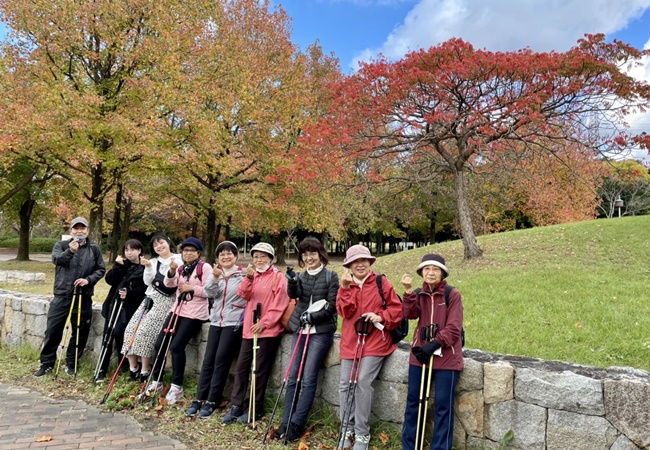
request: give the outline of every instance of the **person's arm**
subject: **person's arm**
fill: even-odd
[[[412,320],[419,318],[420,314],[420,305],[419,298],[418,294],[414,291],[408,293],[404,292],[403,299],[402,308],[403,314],[407,319]]]
[[[361,293],[360,289],[351,287],[345,288],[341,286],[338,290],[336,302],[336,308],[338,313],[345,319],[353,319],[357,314],[358,297]]]
[[[311,323],[316,325],[331,320],[331,317],[336,314],[336,301],[339,284],[338,275],[332,271],[329,285],[327,287],[327,294],[326,298],[327,302],[326,306],[322,309],[311,314]]]
[[[195,289],[193,290],[195,298],[200,297],[207,298],[208,296],[205,292],[204,287],[206,282],[208,278],[208,272],[211,276],[212,272],[212,267],[210,264],[203,262],[202,273],[202,280],[197,276],[198,264],[194,271],[195,277],[191,278],[191,281]]]
[[[381,310],[378,314],[382,319],[381,322],[387,330],[392,330],[398,327],[403,317],[402,309],[402,305],[392,285],[386,277],[383,277],[382,286],[386,303],[386,308]]]
[[[440,328],[435,338],[441,345],[443,347],[450,347],[460,340],[461,331],[463,326],[463,307],[460,292],[454,288],[449,295],[449,305],[447,311],[447,319],[444,327]]]
[[[249,276],[244,276],[242,280],[237,289],[237,296],[238,296],[246,301],[250,301],[252,297],[252,290],[253,286],[254,278],[250,278]]]
[[[52,263],[58,266],[63,266],[68,265],[72,258],[73,258],[74,254],[68,247],[68,243],[63,241],[58,241],[54,246],[52,252]]]
[[[90,244],[91,247],[88,249],[93,253],[94,261],[94,269],[92,273],[86,277],[90,286],[93,286],[100,280],[104,277],[106,271],[104,261],[99,247],[94,244]],[[92,247],[96,247],[97,251]]]

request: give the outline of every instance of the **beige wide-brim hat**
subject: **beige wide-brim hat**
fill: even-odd
[[[254,252],[259,251],[257,252],[262,252],[268,254],[271,258],[273,261],[275,258],[275,253],[274,249],[270,244],[263,242],[259,242],[252,247],[250,251],[250,255],[253,256]]]
[[[449,271],[445,264],[445,259],[441,255],[435,254],[425,254],[422,258],[421,262],[418,266],[416,270],[419,276],[422,276],[422,269],[426,266],[435,266],[440,268],[444,273],[444,278],[449,277]]]
[[[347,268],[356,260],[361,259],[365,259],[369,260],[371,265],[376,261],[376,257],[372,256],[369,249],[362,245],[358,244],[352,246],[347,250],[345,259],[342,265]]]

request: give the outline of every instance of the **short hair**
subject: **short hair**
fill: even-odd
[[[219,254],[225,251],[229,251],[238,258],[238,249],[236,245],[232,242],[230,241],[224,241],[220,243],[219,243],[215,250],[215,255],[218,259]]]
[[[305,265],[302,259],[302,255],[307,252],[317,252],[322,263],[325,267],[329,262],[329,258],[326,250],[322,243],[316,237],[308,236],[301,241],[298,247],[298,263],[300,267],[304,267]]]
[[[139,240],[135,239],[129,239],[124,243],[123,248],[125,250],[128,248],[139,250],[140,254],[142,254],[144,250],[144,248],[142,244]]]
[[[169,245],[171,253],[176,253],[176,247],[172,240],[166,235],[162,233],[158,233],[153,235],[150,241],[150,252],[151,256],[159,256],[154,248],[156,242],[161,241],[166,241]]]

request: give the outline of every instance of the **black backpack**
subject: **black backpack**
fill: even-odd
[[[393,343],[397,343],[404,339],[409,333],[409,322],[407,318],[403,317],[399,325],[394,329],[390,331],[391,338]],[[382,300],[382,305],[385,311],[387,307],[383,289],[382,286],[382,281],[383,275],[379,273],[376,277],[377,286]],[[401,297],[398,295],[401,304],[402,300]]]
[[[447,285],[444,292],[445,304],[448,309],[449,306],[449,296],[451,292],[454,288],[455,287],[448,284]],[[463,348],[465,345],[465,335],[464,328],[465,327],[461,328],[461,342]],[[414,291],[419,298],[419,295],[422,289],[418,288]]]

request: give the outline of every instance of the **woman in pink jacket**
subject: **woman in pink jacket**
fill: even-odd
[[[255,399],[255,420],[259,420],[264,414],[264,396],[271,371],[284,330],[280,322],[281,317],[289,302],[286,278],[273,264],[275,257],[274,248],[268,243],[260,242],[253,247],[250,252],[253,259],[253,266],[249,265],[244,278],[238,287],[237,295],[247,302],[244,315],[242,344],[238,360],[229,409],[221,422],[228,424],[236,420],[242,423],[248,423],[248,411],[244,412],[244,400],[248,389],[249,377],[253,360],[253,337],[257,334]],[[260,320],[254,324],[254,313],[260,307]]]
[[[152,382],[148,385],[146,394],[150,395],[153,391],[161,391],[164,385],[157,380],[162,380],[162,374],[165,348],[161,348],[166,334],[165,329],[171,324],[173,314],[178,314],[178,319],[175,323],[175,330],[169,347],[172,355],[172,385],[166,396],[167,404],[175,404],[183,395],[183,381],[186,363],[185,349],[190,340],[200,332],[203,323],[209,319],[209,304],[208,299],[204,294],[204,285],[212,269],[210,265],[200,259],[203,247],[200,240],[194,237],[189,237],[180,244],[183,265],[179,267],[175,260],[170,263],[169,270],[164,279],[165,287],[177,287],[176,296],[176,301],[171,307],[168,317],[164,322],[155,345],[154,355],[159,355],[154,365],[152,375]]]

